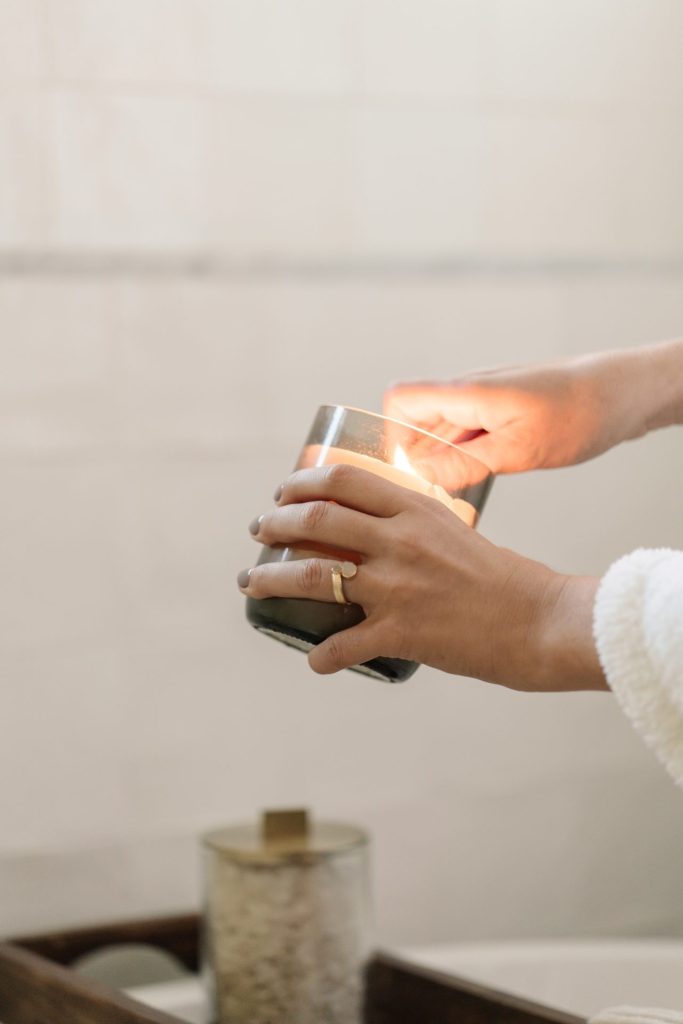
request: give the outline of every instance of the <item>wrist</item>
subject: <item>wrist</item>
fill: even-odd
[[[499,549],[499,566],[501,570],[498,585],[493,585],[495,614],[489,622],[487,632],[494,640],[488,648],[493,656],[485,675],[477,671],[469,673],[518,690],[537,692],[608,689],[600,663],[593,635],[593,611],[599,578],[562,575],[535,561],[527,559],[505,549]]]
[[[683,424],[683,340],[676,340],[646,347],[641,350],[643,360],[642,387],[648,408],[645,420],[645,430],[649,431],[676,424]]]
[[[604,451],[628,440],[633,440],[645,434],[649,429],[648,424],[652,414],[652,387],[643,385],[649,374],[648,357],[644,349],[632,349],[598,354],[589,358],[589,370],[594,373],[597,406],[603,410],[604,436],[600,446]]]
[[[599,403],[608,412],[606,448],[626,440],[632,440],[661,427],[683,422],[683,340],[605,353],[587,358],[586,366],[595,376]]]
[[[604,690],[608,688],[598,656],[593,634],[593,610],[599,578],[553,574],[553,579],[547,587],[535,626],[536,670],[535,689],[547,691]]]

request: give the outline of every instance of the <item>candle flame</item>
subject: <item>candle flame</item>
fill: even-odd
[[[414,476],[420,476],[410,462],[404,450],[399,443],[397,444],[394,451],[393,464],[399,470]]]

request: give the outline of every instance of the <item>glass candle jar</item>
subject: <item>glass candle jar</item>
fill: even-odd
[[[211,1021],[222,1024],[361,1024],[364,971],[369,951],[369,924],[370,916],[368,838],[362,830],[350,825],[310,821],[305,811],[266,811],[261,824],[234,825],[203,836],[205,900],[203,928],[203,971],[208,990]]]
[[[420,429],[379,415],[348,407],[324,405],[319,409],[296,465],[296,469],[339,463],[357,466],[407,488],[426,494],[441,502],[470,526],[475,526],[489,492],[493,477],[485,466],[456,445]],[[256,629],[300,650],[307,651],[334,633],[360,623],[365,618],[362,607],[302,599],[273,597],[259,600],[248,597],[246,605],[247,618]],[[389,682],[403,682],[417,670],[418,663],[395,658],[378,657],[352,670]],[[319,555],[357,562],[362,561],[356,553],[329,548],[309,547],[264,547],[258,563],[289,560]],[[449,466],[446,487],[430,481],[428,467],[441,459]]]

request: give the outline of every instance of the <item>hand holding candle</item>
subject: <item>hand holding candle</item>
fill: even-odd
[[[321,406],[316,416],[296,468],[303,469],[334,464],[354,467],[434,499],[471,526],[475,524],[489,491],[492,477],[485,466],[445,441],[409,425],[357,409],[338,406]],[[289,645],[307,651],[337,632],[358,625],[365,617],[360,605],[344,598],[343,579],[337,576],[332,559],[356,563],[361,561],[360,552],[345,546],[340,538],[324,542],[303,536],[298,543],[264,545],[258,565],[269,563],[304,562],[293,570],[300,575],[303,591],[287,596],[280,594],[259,598],[247,588],[247,574],[241,574],[240,582],[247,594],[247,618],[256,629]],[[428,467],[423,471],[406,454],[407,447],[414,449],[420,440],[428,444],[429,451],[449,449],[451,454],[451,483],[448,490],[435,481]],[[409,678],[419,666],[416,661],[380,656],[352,666],[353,670],[387,681],[398,682]],[[325,557],[335,603],[306,594],[307,575],[319,571],[320,556]]]
[[[564,677],[557,675],[557,649],[553,642],[559,617],[562,623],[575,604],[567,601],[567,577],[560,576],[544,566],[495,546],[466,526],[443,502],[353,465],[337,464],[296,471],[283,485],[277,507],[260,517],[255,539],[269,545],[335,546],[359,553],[359,571],[343,585],[348,599],[363,608],[364,620],[331,636],[309,653],[309,663],[316,672],[329,673],[382,656],[422,662],[455,674],[477,677],[521,689],[604,688],[602,677],[569,665]],[[319,555],[305,560],[262,564],[251,571],[244,592],[253,597],[304,597],[322,602],[334,602],[330,574],[334,561]],[[588,595],[593,581],[577,580],[570,591],[573,598],[577,587]],[[574,685],[557,686],[560,679],[573,680]],[[571,661],[571,648],[560,653]]]

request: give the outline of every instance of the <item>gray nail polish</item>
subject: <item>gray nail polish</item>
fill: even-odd
[[[260,525],[263,518],[263,514],[253,519],[249,526],[249,529],[252,535],[256,535],[259,531]]]
[[[275,492],[274,495],[274,501],[277,503],[280,499],[282,495],[283,491],[283,486],[282,484],[277,487]]]
[[[240,588],[244,588],[248,587],[251,569],[244,569],[239,572],[237,579],[238,585]]]

